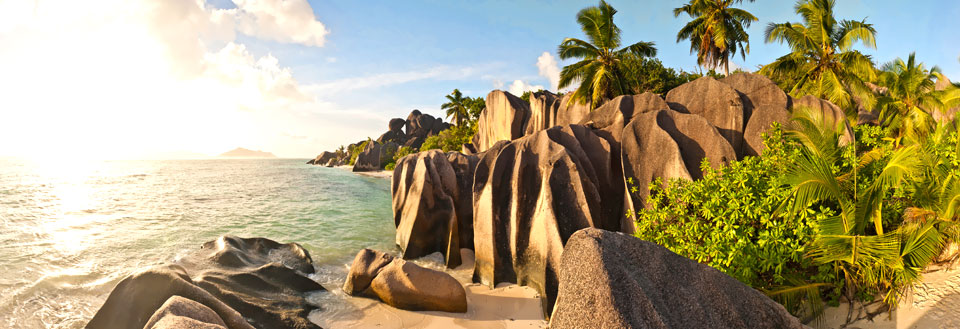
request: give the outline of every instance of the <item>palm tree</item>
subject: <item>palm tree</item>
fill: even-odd
[[[749,44],[749,36],[745,29],[758,19],[750,13],[742,9],[730,7],[735,3],[740,3],[744,0],[692,0],[687,4],[673,10],[675,17],[686,14],[693,20],[686,24],[677,34],[677,42],[684,40],[690,40],[690,53],[697,52],[697,64],[713,71],[722,66],[725,74],[729,74],[729,58],[737,53],[738,47],[743,60],[750,49]]]
[[[786,42],[792,51],[760,69],[761,73],[777,80],[790,80],[790,93],[796,97],[809,94],[828,100],[853,113],[853,96],[860,98],[865,108],[872,108],[874,99],[870,90],[863,81],[874,81],[876,74],[871,57],[852,48],[858,41],[871,48],[876,48],[875,39],[876,31],[871,24],[861,21],[844,20],[836,21],[833,11],[835,0],[799,0],[794,9],[802,17],[803,23],[771,23],[765,30],[766,42]]]
[[[446,116],[448,119],[453,118],[457,126],[461,126],[464,120],[469,119],[469,112],[466,105],[468,98],[464,98],[462,94],[458,89],[454,89],[451,94],[445,96],[448,101],[447,103],[442,104],[441,108],[446,111]]]
[[[620,68],[622,60],[631,56],[644,57],[652,57],[656,55],[656,49],[653,42],[639,42],[620,48],[620,29],[613,23],[613,17],[617,11],[605,1],[601,0],[598,6],[585,8],[577,13],[577,21],[589,41],[573,38],[565,38],[557,49],[560,59],[577,58],[581,60],[562,69],[558,88],[562,89],[576,82],[581,83],[571,96],[573,100],[581,104],[589,103],[592,109],[597,107],[605,100],[629,93],[631,89]]]
[[[884,64],[878,81],[880,86],[884,87],[888,90],[878,98],[878,105],[881,109],[880,116],[880,124],[893,128],[897,138],[908,137],[915,137],[929,133],[935,125],[932,115],[933,110],[947,110],[945,102],[948,92],[936,90],[936,81],[944,79],[939,67],[934,66],[928,70],[923,63],[916,62],[915,53],[911,53],[906,61],[900,58]]]
[[[835,127],[827,126],[821,112],[798,106],[794,111],[794,120],[787,134],[802,145],[801,155],[788,171],[787,182],[792,188],[792,197],[782,208],[794,214],[815,206],[832,208],[837,214],[820,219],[809,254],[816,261],[822,264],[832,264],[845,276],[844,290],[849,300],[854,300],[854,295],[860,288],[870,288],[885,292],[884,302],[891,308],[895,308],[904,291],[919,279],[920,271],[941,252],[952,226],[945,224],[946,220],[906,220],[895,228],[884,227],[883,209],[889,206],[889,194],[896,189],[908,189],[928,172],[923,149],[918,145],[903,147],[878,147],[857,156],[854,145],[841,146],[842,123]],[[869,167],[878,170],[870,182],[859,181],[859,171]]]

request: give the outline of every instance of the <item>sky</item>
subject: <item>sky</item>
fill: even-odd
[[[595,1],[518,1],[192,0],[0,0],[0,157],[127,159],[199,154],[214,155],[238,147],[268,151],[282,157],[312,157],[325,150],[383,134],[390,118],[406,117],[413,108],[440,117],[444,96],[457,87],[468,96],[482,97],[495,88],[514,92],[543,89],[555,91],[560,68],[573,62],[557,59],[556,46],[566,37],[584,37],[574,19],[577,12]],[[877,28],[877,49],[859,48],[880,64],[916,51],[918,60],[939,66],[946,76],[960,78],[960,0],[837,0],[837,18],[865,20]],[[684,0],[611,0],[624,43],[654,41],[664,65],[690,71],[698,69],[688,43],[676,43],[676,31],[690,19],[672,16],[672,8],[682,5]],[[792,1],[760,0],[739,5],[760,19],[749,28],[751,51],[744,60],[738,56],[733,64],[749,71],[786,53],[787,46],[763,41],[763,28],[771,22],[797,22]]]

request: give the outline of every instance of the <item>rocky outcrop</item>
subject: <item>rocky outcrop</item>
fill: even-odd
[[[659,96],[649,92],[639,95],[629,95],[619,96],[605,103],[601,106],[588,114],[580,123],[605,132],[619,144],[623,128],[637,116],[644,113],[660,110],[669,109],[667,103]]]
[[[940,110],[934,110],[932,114],[933,119],[940,123],[947,123],[952,121],[956,118],[958,113],[960,113],[960,104],[951,108],[944,109]],[[941,91],[949,88],[952,84],[949,78],[943,77],[943,79],[938,79],[938,80],[935,86],[935,90]]]
[[[448,123],[444,123],[441,118],[436,118],[428,114],[424,114],[417,110],[413,110],[408,116],[405,122],[406,136],[406,141],[401,145],[415,149],[419,149],[427,137],[436,135],[452,126]]]
[[[547,91],[539,91],[530,94],[529,102],[530,108],[530,118],[527,123],[525,131],[525,135],[529,135],[535,132],[549,128],[557,125],[557,117],[561,99],[557,95]]]
[[[395,258],[382,252],[364,249],[358,253],[353,262],[343,288],[345,292],[351,295],[361,295],[375,297],[394,307],[407,310],[422,311],[467,312],[466,294],[461,284],[454,278],[446,273],[425,268],[401,259]]]
[[[403,258],[408,259],[421,257],[436,252],[441,252],[445,257],[445,262],[448,267],[455,267],[461,265],[460,252],[461,245],[460,221],[456,207],[461,200],[457,174],[446,154],[437,149],[405,156],[397,162],[392,179],[392,205],[396,228],[396,242],[402,251]],[[465,223],[471,223],[465,218]]]
[[[819,112],[825,122],[829,126],[842,126],[843,135],[840,139],[840,145],[846,145],[853,142],[854,138],[854,132],[842,109],[838,106],[826,100],[820,99],[811,95],[807,95],[797,99],[792,100],[795,109],[799,106],[803,106],[815,111]]]
[[[572,101],[572,92],[567,92],[561,99],[556,118],[555,126],[562,125],[577,124],[584,120],[590,112],[591,108],[589,104],[582,104]]]
[[[801,328],[805,327],[783,307],[761,293],[714,269],[676,254],[661,246],[623,234],[588,228],[577,232],[570,237],[562,255],[562,265],[559,270],[559,291],[550,324],[550,328],[697,328],[706,326],[714,328]]]
[[[739,93],[733,88],[710,77],[701,77],[701,78],[674,88],[667,94],[666,101],[671,108],[682,113],[696,114],[704,118],[719,131],[722,136],[728,141],[735,151],[741,152],[743,143],[743,133],[745,125],[743,105]]]
[[[774,106],[762,105],[754,109],[749,121],[744,131],[744,155],[749,156],[760,156],[765,147],[763,144],[763,134],[768,133],[774,123],[779,123],[781,127],[785,127],[790,123],[791,115],[787,109]]]
[[[486,96],[486,108],[481,112],[478,122],[478,130],[474,142],[478,151],[483,152],[499,141],[504,140],[510,141],[523,136],[530,116],[529,105],[519,98],[507,92],[499,90],[494,90]]]
[[[385,164],[390,161],[397,150],[399,146],[393,142],[389,142],[382,144],[375,141],[370,141],[366,146],[362,152],[358,156],[352,169],[353,172],[357,172],[378,171],[383,169]]]
[[[612,163],[609,143],[586,126],[570,125],[550,128],[500,146],[499,152],[488,152],[480,158],[474,177],[474,230],[475,262],[474,281],[491,287],[501,282],[512,282],[534,288],[544,297],[545,309],[549,309],[556,295],[556,272],[564,242],[576,230],[586,227],[617,229],[621,227],[622,194],[609,195],[620,183],[618,174],[611,171]]]
[[[314,159],[311,160],[307,162],[307,164],[322,165],[326,165],[331,160],[336,158],[337,154],[333,152],[329,152],[325,151],[326,152],[323,152]]]
[[[204,244],[197,252],[180,259],[176,264],[151,268],[131,275],[120,281],[86,328],[142,328],[156,316],[158,323],[191,323],[197,322],[219,324],[207,308],[229,328],[320,328],[306,318],[315,307],[307,303],[303,295],[307,292],[325,289],[321,285],[305,276],[315,272],[309,253],[296,243],[282,244],[261,237],[247,239],[224,236]],[[173,296],[179,296],[204,306],[200,307],[193,303],[185,303]]]
[[[204,305],[186,298],[179,296],[172,296],[152,315],[143,328],[150,329],[175,329],[190,328],[213,329],[227,328],[225,323],[216,312]]]
[[[457,216],[458,224],[459,241],[458,245],[462,248],[473,250],[473,182],[475,170],[479,161],[479,156],[475,155],[469,155],[456,152],[448,152],[446,155],[456,177],[457,187],[457,196],[455,200],[455,211]]]
[[[768,78],[762,75],[753,73],[742,72],[730,75],[720,80],[720,82],[725,83],[737,91],[740,96],[743,108],[744,116],[744,123],[749,124],[750,118],[755,111],[755,109],[763,106],[785,110],[791,108],[790,99],[783,90]]]
[[[634,119],[623,131],[621,149],[621,155],[624,181],[633,181],[627,188],[636,187],[637,192],[630,194],[627,207],[631,212],[643,207],[649,193],[648,186],[659,177],[665,185],[669,179],[698,179],[703,176],[699,165],[705,158],[709,160],[712,167],[717,169],[736,159],[736,153],[724,137],[705,119],[697,115],[680,113],[672,110],[661,110],[643,114]]]

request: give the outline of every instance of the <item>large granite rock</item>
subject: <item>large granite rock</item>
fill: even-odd
[[[311,159],[313,160],[307,162],[307,164],[320,165],[326,165],[331,159],[335,159],[337,156],[337,154],[333,152],[324,151],[314,159]]]
[[[461,245],[458,213],[455,207],[461,201],[457,175],[446,154],[439,150],[430,150],[405,156],[397,162],[392,179],[392,205],[396,228],[396,242],[406,259],[418,258],[436,252],[441,252],[445,257],[445,262],[448,267],[455,267],[461,265],[460,252]]]
[[[735,151],[741,152],[743,143],[743,133],[745,125],[744,112],[741,98],[738,92],[728,85],[715,80],[710,77],[702,77],[693,81],[679,86],[667,93],[666,101],[670,107],[679,112],[700,115],[716,128],[724,138],[728,141]]]
[[[460,248],[464,248],[472,250],[474,245],[473,236],[473,183],[475,170],[479,161],[479,155],[470,155],[457,152],[447,152],[447,159],[454,171],[457,183],[457,197],[455,200],[455,211],[458,219],[459,243]]]
[[[474,143],[478,151],[483,152],[500,140],[513,140],[523,136],[530,113],[529,105],[519,98],[507,92],[499,90],[494,90],[487,95],[485,108],[478,119],[478,129]]]
[[[621,156],[624,181],[628,188],[636,187],[636,193],[631,193],[627,201],[627,207],[632,213],[645,206],[645,202],[649,195],[648,185],[660,177],[664,185],[671,179],[685,179],[690,180],[702,178],[700,164],[705,158],[709,160],[712,167],[717,169],[736,159],[736,153],[724,137],[705,119],[697,115],[681,113],[669,109],[645,113],[635,118],[623,131],[621,149]],[[628,227],[622,231],[631,232],[633,227]]]
[[[622,133],[624,127],[632,121],[634,117],[644,113],[660,110],[669,109],[667,103],[658,95],[648,92],[638,95],[627,95],[619,96],[605,103],[601,106],[588,114],[580,122],[580,124],[589,126],[597,130],[605,132],[613,139],[619,143]]]
[[[960,112],[960,104],[951,108],[944,109],[940,110],[934,110],[932,114],[933,119],[940,123],[947,123],[953,121],[957,116],[958,112]],[[935,86],[935,90],[941,91],[951,87],[952,85],[951,80],[943,76],[943,79],[938,79],[938,80]]]
[[[761,293],[710,267],[680,256],[659,245],[619,233],[587,228],[572,235],[563,251],[559,279],[558,298],[549,324],[553,328],[806,328],[781,306]]]
[[[557,113],[555,125],[567,125],[580,123],[591,112],[590,108],[590,104],[581,104],[577,102],[572,102],[572,92],[567,92],[561,99],[560,105]]]
[[[854,132],[842,109],[838,106],[826,100],[821,99],[811,95],[807,95],[797,99],[793,99],[792,102],[795,110],[799,106],[807,107],[815,111],[819,111],[822,116],[824,123],[830,126],[842,126],[843,135],[840,139],[840,145],[846,145],[854,141]]]
[[[561,99],[557,95],[547,91],[538,91],[531,94],[529,99],[530,111],[531,114],[526,126],[525,135],[529,135],[535,132],[549,128],[557,125],[557,117]]]
[[[384,165],[390,161],[399,147],[396,143],[388,142],[382,144],[375,141],[370,141],[366,146],[362,152],[358,156],[352,169],[353,172],[379,171],[384,169]]]
[[[744,131],[744,150],[743,154],[747,156],[760,156],[765,148],[763,144],[763,134],[768,133],[774,122],[779,123],[781,127],[785,127],[790,123],[791,117],[790,112],[786,109],[775,106],[762,105],[754,109],[749,121]]]
[[[768,78],[759,74],[744,72],[729,75],[719,81],[730,86],[739,93],[743,107],[744,115],[744,123],[748,124],[751,116],[755,109],[764,106],[786,110],[791,108],[790,99],[783,90]]]
[[[544,310],[551,309],[556,293],[556,271],[564,243],[572,232],[585,227],[597,227],[618,230],[621,226],[622,193],[613,196],[620,182],[619,174],[612,171],[610,144],[586,126],[571,125],[549,128],[506,144],[498,144],[480,158],[474,177],[474,230],[475,262],[474,281],[491,287],[501,282],[512,282],[534,288],[544,297]]]
[[[172,322],[195,320],[210,323],[212,318],[211,314],[191,303],[185,305],[171,297],[180,296],[202,305],[215,313],[227,328],[320,328],[306,318],[315,307],[307,303],[304,297],[304,293],[325,289],[305,275],[315,273],[312,260],[306,250],[296,243],[282,244],[263,238],[245,239],[227,236],[206,243],[194,253],[178,260],[176,264],[151,268],[131,275],[120,281],[86,328],[143,328],[154,315],[160,320],[171,316]],[[192,310],[183,314],[169,308]]]
[[[405,126],[406,142],[397,144],[415,149],[419,149],[427,137],[436,135],[452,126],[448,123],[444,123],[441,118],[436,118],[428,114],[424,114],[417,110],[413,110],[408,116],[405,122]],[[391,121],[391,125],[395,123]]]
[[[421,267],[415,264],[393,257],[381,252],[367,249],[363,249],[358,253],[353,262],[344,286],[344,291],[351,295],[358,295],[375,297],[396,308],[418,311],[433,311],[456,312],[462,313],[467,311],[467,304],[466,293],[462,285],[454,278],[446,273]]]
[[[179,296],[172,296],[152,315],[143,328],[150,329],[184,329],[188,328],[207,329],[227,329],[226,325],[219,315],[207,306],[186,298]]]

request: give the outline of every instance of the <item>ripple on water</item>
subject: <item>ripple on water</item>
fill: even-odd
[[[310,252],[318,269],[315,279],[332,290],[309,296],[327,309],[348,311],[348,306],[336,295],[349,262],[360,248],[368,247],[383,250],[394,250],[393,239],[394,231],[390,205],[390,182],[385,179],[358,176],[341,169],[302,165],[304,160],[269,160],[106,161],[75,166],[32,164],[17,160],[0,160],[0,243],[7,248],[0,248],[0,327],[21,328],[81,328],[93,315],[119,280],[138,269],[170,262],[179,255],[223,234],[245,237],[261,236],[282,242],[299,242]]]

